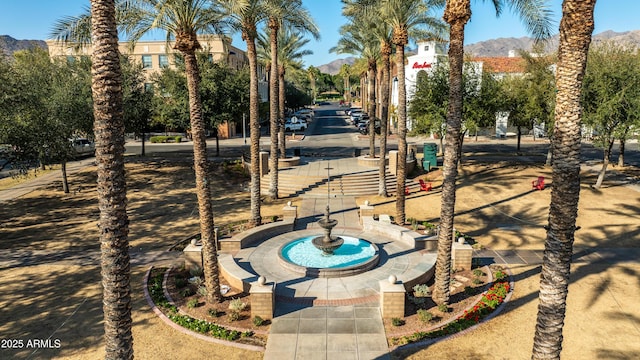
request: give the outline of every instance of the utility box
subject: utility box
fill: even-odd
[[[424,170],[428,172],[433,167],[437,167],[437,145],[433,143],[423,143],[423,166]]]

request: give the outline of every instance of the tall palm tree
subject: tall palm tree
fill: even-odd
[[[579,197],[580,183],[580,152],[582,107],[580,103],[582,83],[594,24],[594,9],[596,0],[564,0],[562,8],[563,16],[560,25],[558,59],[556,75],[556,84],[557,88],[553,142],[554,150],[552,168],[553,184],[541,276],[538,311],[532,356],[533,359],[559,359],[562,346],[562,330],[564,322],[569,281],[571,259]]]
[[[202,106],[199,92],[200,74],[195,51],[202,49],[198,39],[198,34],[205,33],[220,33],[223,20],[221,9],[208,0],[141,0],[136,2],[137,9],[130,21],[127,30],[133,43],[152,30],[160,30],[166,32],[167,39],[174,38],[173,48],[179,51],[183,55],[189,98],[190,124],[193,139],[195,172],[204,267],[205,283],[207,290],[207,301],[214,302],[223,300],[220,289],[217,253],[214,236],[214,228],[213,213],[211,201],[211,183],[209,179],[206,143],[205,123],[202,114]]]
[[[311,94],[313,102],[315,103],[317,97],[317,93],[316,80],[319,76],[320,72],[317,68],[311,65],[306,69],[307,76],[310,82],[311,90]]]
[[[113,0],[91,0],[91,7],[93,48],[92,61],[92,88],[94,103],[94,129],[96,141],[96,161],[98,165],[98,197],[100,212],[99,228],[101,248],[101,268],[103,291],[103,304],[106,358],[133,359],[133,347],[131,308],[130,264],[128,236],[128,218],[126,212],[126,188],[124,158],[124,131],[122,77],[118,46],[118,35],[116,25],[115,7]]]
[[[449,64],[450,73],[449,78],[450,86],[446,125],[445,146],[443,168],[443,176],[440,223],[438,243],[438,253],[436,263],[435,283],[433,297],[434,301],[439,304],[449,303],[450,293],[451,250],[453,238],[453,227],[455,207],[456,183],[460,150],[460,138],[462,118],[463,75],[464,43],[464,29],[471,16],[471,9],[470,0],[447,0],[443,19],[450,25]],[[517,13],[521,15],[528,30],[538,39],[548,36],[551,22],[550,13],[545,4],[544,0],[493,0],[497,16],[501,13],[503,6],[508,5]]]
[[[261,225],[260,167],[259,155],[260,151],[260,138],[259,105],[260,99],[258,89],[258,66],[256,46],[257,30],[257,26],[268,17],[267,10],[264,0],[219,0],[229,17],[231,27],[240,32],[243,40],[247,45],[247,54],[249,62],[250,74],[250,104],[249,108],[250,128],[250,142],[251,172],[250,190],[251,196],[251,222],[253,226]]]
[[[341,67],[338,75],[342,77],[344,90],[343,95],[345,102],[349,103],[350,101],[350,82],[351,68],[349,64],[343,64]]]
[[[403,225],[405,221],[405,190],[407,146],[406,138],[407,132],[407,124],[406,85],[404,61],[404,50],[409,41],[410,31],[414,31],[422,38],[432,37],[440,38],[439,32],[442,28],[442,23],[429,14],[441,1],[437,0],[381,0],[380,7],[380,13],[392,29],[392,42],[395,46],[398,84],[398,107],[397,111],[398,127],[398,150],[396,196],[396,212],[395,223]],[[428,30],[419,32],[420,28]]]
[[[268,13],[268,17],[267,26],[269,30],[270,42],[270,49],[272,54],[279,54],[278,47],[278,34],[283,25],[297,28],[307,30],[314,35],[314,37],[319,38],[319,33],[317,27],[308,11],[303,7],[301,0],[265,0]],[[271,63],[269,80],[270,96],[270,121],[271,153],[269,165],[270,169],[270,176],[269,197],[273,199],[278,199],[278,158],[277,154],[278,150],[278,135],[281,130],[284,138],[284,124],[280,121],[279,100],[279,75],[278,56],[272,56]]]

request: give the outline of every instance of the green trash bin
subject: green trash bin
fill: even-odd
[[[437,167],[437,145],[433,143],[423,143],[423,167],[425,171],[430,171],[432,167]]]

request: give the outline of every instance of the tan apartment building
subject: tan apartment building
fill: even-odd
[[[151,76],[166,67],[174,67],[177,61],[181,61],[180,55],[173,47],[173,42],[161,41],[137,41],[132,49],[130,42],[119,42],[119,52],[128,56],[133,60],[142,64],[145,72],[147,81],[144,87],[152,87]],[[208,54],[210,60],[216,62],[226,62],[231,69],[240,69],[248,65],[248,58],[243,50],[239,49],[231,44],[231,38],[224,35],[200,35],[198,38],[203,51]],[[91,43],[78,49],[71,44],[64,44],[55,40],[46,40],[50,57],[59,57],[90,56],[92,52]],[[221,139],[235,137],[242,124],[229,123],[221,125],[218,130],[218,134]],[[263,102],[268,100],[268,86],[265,68],[259,65],[258,72],[260,97]]]

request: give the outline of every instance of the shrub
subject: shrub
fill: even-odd
[[[428,298],[426,297],[416,297],[409,295],[408,298],[412,303],[419,307],[423,307],[427,302]]]
[[[392,325],[395,326],[401,326],[405,324],[405,320],[400,318],[395,317],[393,318],[392,319]]]
[[[495,281],[500,281],[504,280],[507,276],[508,275],[501,270],[497,270],[494,274]]]
[[[189,287],[185,287],[180,293],[182,297],[188,297],[194,295],[195,293],[193,289]]]
[[[427,297],[431,296],[431,292],[429,288],[426,284],[418,284],[413,287],[414,295],[414,296],[419,297]]]
[[[256,326],[262,326],[264,323],[264,319],[263,319],[259,316],[255,316],[253,319],[253,324]]]
[[[230,301],[229,308],[231,310],[237,312],[243,311],[247,306],[247,304],[240,299],[238,298]]]
[[[190,308],[194,308],[198,306],[199,304],[199,303],[198,299],[190,299],[187,303],[187,307]]]
[[[426,229],[435,229],[436,227],[436,225],[426,221],[425,220],[422,224],[425,228]]]
[[[449,312],[449,308],[447,304],[439,304],[438,306],[438,310],[443,313],[447,313]]]
[[[482,280],[478,278],[474,278],[472,281],[473,284],[475,285],[479,285],[483,283],[483,281]]]
[[[483,276],[486,274],[480,269],[474,269],[473,271],[473,275],[477,277]]]
[[[433,318],[433,314],[432,313],[428,311],[423,309],[419,309],[418,311],[417,309],[417,314],[418,318],[421,322],[426,323],[430,322]]]
[[[203,268],[199,266],[195,266],[189,269],[189,271],[190,275],[193,277],[202,277],[204,274]]]
[[[198,287],[197,291],[198,295],[203,296],[207,296],[208,292],[208,291],[206,287],[201,285],[201,286]]]
[[[236,321],[240,320],[240,313],[237,311],[231,311],[228,313],[228,317],[229,321]]]
[[[204,280],[200,277],[199,276],[195,276],[193,277],[188,279],[188,282],[198,287],[204,284]]]
[[[218,312],[218,310],[214,308],[210,308],[208,311],[209,316],[216,318],[220,316],[220,312]]]
[[[179,289],[183,288],[187,285],[187,281],[182,277],[175,277],[174,279],[175,283],[175,286]]]
[[[179,143],[181,142],[182,136],[175,136],[173,137],[174,141],[174,142]]]

